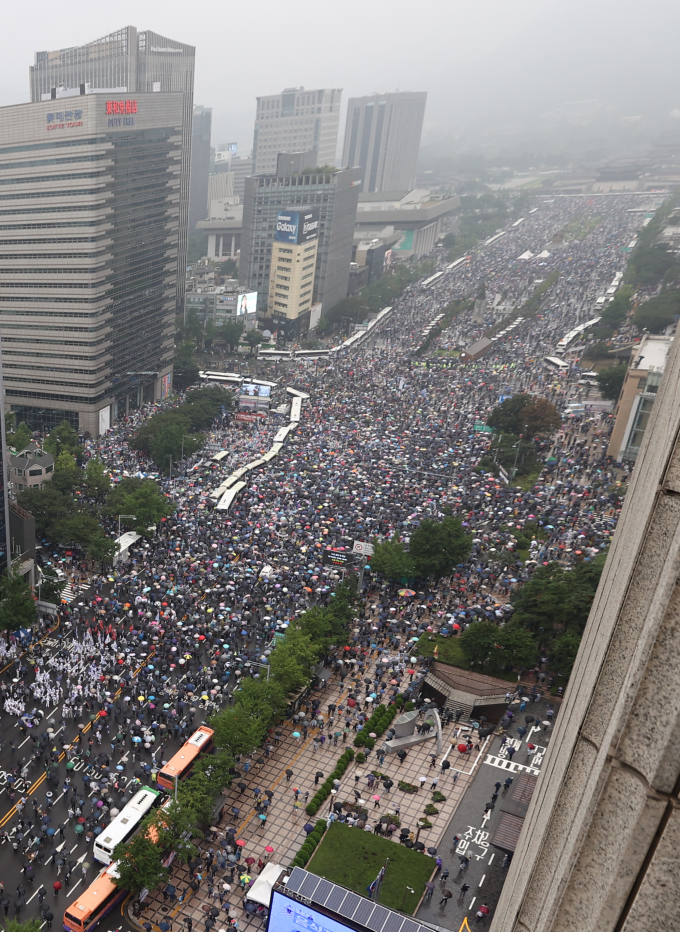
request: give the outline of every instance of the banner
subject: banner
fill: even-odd
[[[235,420],[238,421],[253,422],[257,420],[259,415],[253,414],[237,413],[235,416]]]

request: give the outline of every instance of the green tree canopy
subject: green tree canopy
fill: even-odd
[[[415,571],[415,566],[413,557],[397,539],[397,534],[392,540],[374,543],[374,553],[370,561],[372,571],[379,572],[388,579],[397,580],[413,575]]]
[[[4,919],[4,925],[6,932],[40,932],[42,924],[40,918],[28,919],[23,922],[8,917]]]
[[[597,378],[598,385],[603,398],[613,401],[617,401],[627,374],[627,365],[623,364],[608,367],[599,372]]]
[[[469,625],[461,636],[460,641],[461,650],[468,663],[478,665],[482,670],[490,664],[495,666],[499,665],[501,659],[500,654],[501,650],[499,629],[494,623],[486,621],[479,621]]]
[[[21,421],[15,431],[7,431],[6,437],[8,446],[13,447],[17,452],[21,452],[32,442],[33,434],[25,422]]]
[[[51,482],[56,488],[65,493],[71,493],[80,483],[83,477],[82,472],[78,465],[74,456],[68,450],[64,449],[56,459],[54,472]]]
[[[195,349],[195,344],[188,341],[179,345],[176,350],[173,362],[173,383],[175,388],[179,391],[183,391],[191,385],[198,381],[199,377],[199,368],[193,359],[193,353]]]
[[[116,847],[113,854],[113,860],[117,862],[117,875],[113,879],[117,887],[128,890],[134,895],[139,894],[145,888],[152,890],[168,880],[169,872],[162,864],[163,856],[163,849],[158,845],[143,831],[133,836],[131,840]]]
[[[71,426],[67,420],[63,420],[58,426],[51,431],[44,443],[44,449],[50,452],[57,460],[61,453],[65,451],[77,458],[81,455],[82,449],[79,444],[77,431]]]
[[[219,329],[219,338],[228,345],[230,351],[233,351],[235,346],[239,343],[244,327],[243,321],[236,319],[224,323]]]
[[[513,620],[542,637],[553,634],[570,633],[580,638],[584,630],[606,557],[603,553],[592,561],[579,564],[572,570],[566,570],[555,562],[537,568],[530,581],[514,593],[512,603],[515,609]]]
[[[658,295],[638,305],[633,317],[635,325],[652,333],[662,333],[680,314],[680,291],[670,291]]]
[[[36,534],[40,537],[46,537],[57,542],[62,542],[61,529],[65,521],[75,510],[76,505],[72,496],[59,491],[52,481],[47,481],[42,489],[36,488],[26,489],[18,493],[17,501],[20,506],[28,511],[34,516],[36,523]]]
[[[118,483],[107,496],[106,503],[106,512],[112,516],[127,514],[136,516],[136,520],[124,519],[123,523],[127,526],[132,525],[138,533],[144,533],[148,527],[157,525],[161,519],[173,513],[174,506],[170,499],[163,493],[157,483],[153,479],[125,478]]]
[[[409,550],[417,573],[422,576],[433,577],[436,581],[451,574],[457,565],[465,561],[469,555],[473,537],[465,532],[459,519],[448,516],[439,522],[429,519],[424,520],[410,538]]]
[[[263,342],[263,336],[261,332],[257,330],[249,330],[245,336],[245,340],[249,347],[249,355],[252,355],[254,348],[258,345]]]
[[[93,457],[88,460],[85,472],[85,483],[87,492],[89,496],[97,501],[102,501],[105,496],[110,490],[111,486],[110,480],[103,461],[98,458]]]
[[[37,611],[31,587],[15,570],[10,570],[0,578],[0,631],[11,632],[23,628],[29,628],[37,621]]]
[[[542,434],[551,433],[558,429],[561,424],[561,417],[555,406],[545,399],[536,397],[526,394],[519,394],[507,399],[494,408],[487,420],[487,424],[501,432],[505,432],[515,435],[531,436]]]

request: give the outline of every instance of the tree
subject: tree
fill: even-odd
[[[162,431],[157,433],[149,443],[149,452],[154,463],[159,470],[167,474],[171,471],[172,463],[178,463],[182,456],[190,456],[204,445],[205,439],[203,434],[185,433],[188,428],[181,422],[169,425]]]
[[[174,511],[174,506],[169,498],[163,494],[157,483],[152,479],[127,478],[122,480],[107,496],[105,510],[111,517],[125,514],[137,516],[132,524],[138,533],[144,533],[148,527],[157,525],[162,518],[170,515]],[[129,519],[125,520],[126,525]]]
[[[554,405],[542,398],[538,398],[525,394],[519,394],[513,396],[494,408],[486,423],[500,432],[526,436],[534,436],[538,434],[555,432],[561,424],[561,417]]]
[[[235,346],[239,343],[244,327],[243,321],[237,319],[225,322],[219,330],[219,334],[221,338],[228,346],[230,351],[233,351]]]
[[[251,330],[246,333],[245,340],[249,347],[249,355],[252,355],[254,348],[258,345],[263,342],[263,336],[259,331],[255,330]]]
[[[11,569],[0,578],[0,630],[7,632],[15,631],[21,628],[30,628],[37,619],[37,611],[31,587],[18,573]]]
[[[395,535],[392,540],[374,543],[374,553],[370,560],[371,570],[380,573],[388,579],[397,580],[413,575],[415,568],[413,557]]]
[[[95,499],[97,502],[102,501],[106,494],[110,491],[111,485],[108,473],[102,460],[94,457],[88,460],[85,471],[86,475],[85,482],[88,495]]]
[[[118,549],[116,542],[102,533],[100,533],[91,537],[85,547],[87,556],[91,559],[103,563],[112,563]]]
[[[612,301],[602,310],[601,315],[600,326],[604,325],[612,330],[616,329],[621,325],[628,315],[631,308],[633,289],[628,285],[621,285]]]
[[[198,830],[198,815],[190,806],[183,806],[171,799],[168,804],[157,810],[144,820],[143,831],[147,832],[152,829],[158,840],[157,843],[162,851],[164,860],[173,850],[176,854],[176,858],[183,863],[194,857],[198,849],[192,844],[190,839]]]
[[[642,303],[638,306],[633,316],[633,321],[638,328],[647,330],[652,333],[661,333],[671,324],[675,321],[680,313],[680,291],[665,292]]]
[[[235,707],[223,710],[215,714],[210,720],[210,726],[215,732],[215,745],[220,748],[229,750],[234,757],[248,753],[258,746],[261,739],[266,732],[267,724],[253,718],[237,704]]]
[[[66,580],[60,581],[57,577],[56,573],[51,566],[45,566],[42,570],[42,581],[39,587],[39,599],[59,605],[61,603],[62,593],[67,584]]]
[[[72,454],[73,457],[78,458],[83,451],[78,442],[78,435],[76,431],[67,420],[63,420],[57,427],[52,430],[44,443],[44,447],[46,451],[52,453],[56,460],[62,452],[66,451]]]
[[[431,576],[438,582],[443,576],[449,576],[456,566],[466,560],[471,550],[472,537],[465,532],[459,519],[447,516],[440,523],[430,519],[424,520],[411,537],[409,547],[410,554],[414,562],[416,572],[423,576]]]
[[[542,637],[548,637],[552,634],[571,633],[581,638],[606,558],[604,554],[591,561],[580,564],[573,570],[567,571],[555,562],[537,568],[530,581],[514,594],[512,604],[516,611],[512,619]]]
[[[555,639],[553,643],[551,653],[551,663],[560,675],[567,677],[569,676],[574,665],[580,644],[581,638],[575,634],[566,633]]]
[[[75,502],[72,496],[64,494],[50,481],[45,483],[42,489],[36,488],[26,489],[20,492],[17,497],[18,504],[34,516],[36,523],[36,534],[40,537],[47,537],[55,540],[59,539],[58,529],[75,510]]]
[[[480,620],[469,625],[460,638],[460,644],[461,650],[468,663],[478,665],[483,669],[493,658],[495,666],[500,660],[500,630],[494,623]]]
[[[284,638],[272,653],[270,659],[271,673],[285,697],[309,682],[312,668],[318,659],[321,646],[313,646],[310,637],[297,627],[289,627]]]
[[[42,924],[40,919],[30,919],[24,922],[22,922],[17,919],[5,918],[4,920],[4,924],[6,932],[40,932]]]
[[[625,380],[627,369],[625,364],[610,366],[598,373],[597,378],[598,385],[603,398],[613,401],[617,401]]]
[[[65,449],[57,456],[55,464],[54,473],[51,482],[56,488],[65,493],[71,493],[79,485],[82,478],[82,473],[72,453]]]
[[[163,856],[163,849],[158,845],[144,832],[139,832],[129,842],[117,845],[113,854],[113,860],[117,862],[117,873],[112,878],[117,887],[128,890],[134,895],[139,894],[144,888],[152,890],[168,880],[169,872],[162,864]]]
[[[21,421],[16,430],[7,429],[6,437],[8,446],[12,447],[18,452],[22,451],[33,441],[33,434],[25,422]],[[9,416],[15,417],[10,411]]]
[[[176,350],[173,362],[173,377],[174,385],[179,391],[183,391],[190,385],[198,381],[199,377],[199,368],[193,359],[193,353],[196,346],[190,342],[184,342]]]
[[[499,639],[502,650],[498,663],[520,667],[527,667],[534,663],[538,654],[538,645],[533,635],[529,630],[514,622],[509,622],[499,632]]]

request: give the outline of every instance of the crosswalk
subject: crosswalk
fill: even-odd
[[[85,587],[79,586],[68,582],[62,591],[61,596],[62,602],[66,602],[69,603],[77,598],[78,595],[83,591]]]

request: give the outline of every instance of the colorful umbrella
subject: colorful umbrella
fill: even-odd
[[[398,594],[403,597],[408,597],[413,596],[416,594],[414,590],[412,590],[404,588],[405,589],[402,589],[398,590]]]

